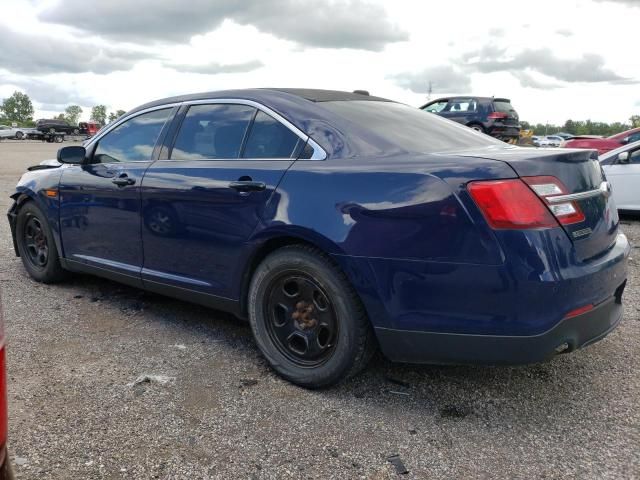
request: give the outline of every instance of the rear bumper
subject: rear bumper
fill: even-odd
[[[525,364],[541,362],[549,359],[559,353],[567,353],[586,346],[603,338],[617,326],[622,318],[622,307],[621,298],[626,282],[619,286],[614,296],[603,302],[587,313],[564,319],[547,331],[538,335],[524,336],[456,334],[449,333],[410,331],[376,327],[376,333],[384,354],[393,361],[413,363],[456,364]]]

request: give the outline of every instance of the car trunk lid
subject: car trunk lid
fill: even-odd
[[[587,150],[544,150],[513,147],[490,148],[482,152],[458,152],[462,156],[470,156],[491,159],[505,162],[521,177],[525,180],[553,212],[557,206],[572,203],[579,208],[584,217],[570,223],[559,222],[574,244],[578,256],[582,261],[596,256],[607,250],[615,241],[617,235],[618,219],[617,210],[610,194],[610,189],[598,160],[596,151]],[[562,191],[545,191],[544,185],[549,177],[554,177],[560,181]]]

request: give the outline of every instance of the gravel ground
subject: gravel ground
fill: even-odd
[[[343,385],[327,391],[305,391],[281,380],[269,370],[253,343],[248,325],[219,312],[150,294],[101,279],[79,276],[63,285],[47,286],[30,281],[13,252],[8,224],[0,220],[0,276],[8,341],[8,393],[10,409],[10,451],[19,479],[49,479],[158,478],[162,479],[239,478],[278,479],[294,478],[435,479],[470,478],[512,479],[517,478],[640,478],[640,340],[639,255],[633,251],[625,300],[625,320],[605,341],[545,364],[516,368],[466,367],[422,367],[394,365],[378,357],[364,374]],[[58,146],[33,142],[4,142],[0,143],[0,207],[9,208],[8,196],[24,167],[53,156]],[[640,244],[640,221],[625,218],[623,228],[634,244]],[[410,473],[400,476],[386,458],[397,453]]]

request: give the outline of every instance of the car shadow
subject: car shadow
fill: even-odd
[[[193,333],[203,343],[215,342],[222,356],[245,359],[255,364],[246,367],[297,398],[307,398],[312,402],[320,397],[372,409],[396,409],[404,415],[416,418],[426,415],[438,421],[464,421],[513,423],[546,422],[551,411],[554,416],[571,409],[571,416],[590,413],[585,410],[590,403],[575,402],[575,397],[600,396],[606,403],[613,393],[606,389],[606,369],[600,365],[601,345],[597,344],[586,350],[560,356],[547,363],[515,367],[503,366],[451,366],[394,364],[378,353],[364,372],[332,388],[313,391],[303,389],[278,378],[259,354],[248,323],[226,313],[144,291],[95,277],[78,275],[65,285],[80,293],[74,296],[78,300],[117,308],[122,315],[136,317],[136,321],[158,327],[170,326],[173,331]]]

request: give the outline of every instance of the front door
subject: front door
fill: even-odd
[[[142,276],[147,287],[166,285],[175,286],[233,300],[237,298],[236,285],[246,262],[247,242],[262,217],[268,202],[284,173],[294,160],[303,140],[271,116],[248,105],[215,103],[189,106],[167,159],[157,161],[148,168],[142,185],[144,265]]]
[[[109,132],[88,148],[87,164],[64,168],[60,184],[60,211],[61,233],[64,255],[67,260],[139,279],[142,266],[140,185],[145,171],[151,163],[155,145],[165,124],[170,117],[171,108],[144,113],[126,121]]]

